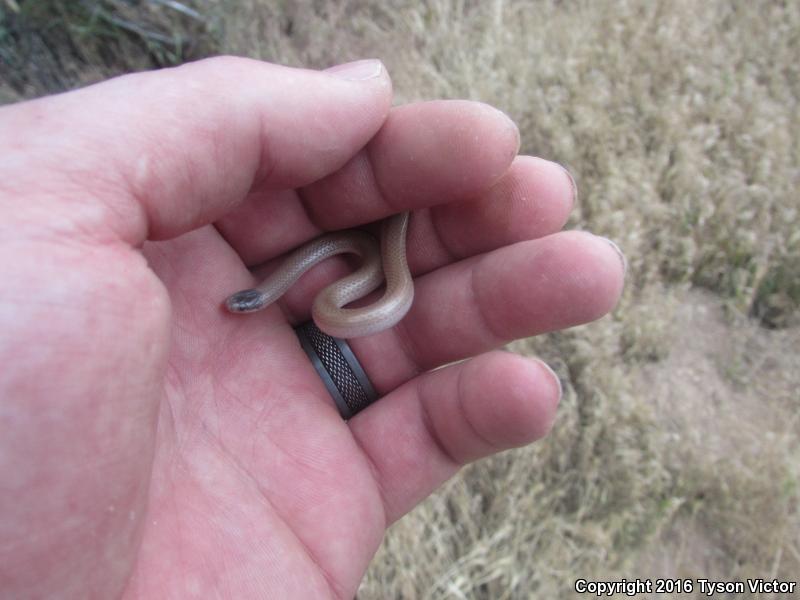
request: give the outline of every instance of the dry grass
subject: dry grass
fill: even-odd
[[[442,97],[478,98],[504,109],[521,125],[524,152],[559,160],[574,172],[582,195],[569,226],[589,229],[617,240],[629,257],[629,281],[619,310],[596,324],[519,343],[516,349],[540,354],[558,369],[567,390],[553,434],[545,442],[474,465],[393,528],[362,586],[360,598],[513,598],[569,596],[575,577],[795,577],[800,570],[800,449],[798,445],[800,309],[800,110],[800,5],[790,2],[601,0],[572,2],[515,0],[399,2],[311,0],[278,2],[244,0],[229,3],[185,2],[204,16],[203,27],[188,30],[185,21],[168,26],[197,39],[194,47],[253,56],[289,64],[320,67],[370,55],[385,59],[400,101]],[[95,60],[109,44],[91,36],[80,38],[64,72],[66,85],[154,62],[147,40],[120,30],[110,47],[129,49],[125,61],[107,64]],[[34,62],[4,81],[28,96],[54,88],[38,81]],[[8,18],[0,33],[0,59],[15,52],[8,48]],[[123,2],[102,2],[108,10],[125,9]]]

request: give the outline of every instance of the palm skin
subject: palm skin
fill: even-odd
[[[237,573],[231,597],[257,596],[257,585],[276,597],[349,597],[381,539],[386,523],[380,495],[368,462],[315,375],[284,316],[276,309],[262,315],[231,317],[220,305],[226,291],[222,284],[209,286],[208,274],[218,269],[235,273],[243,269],[214,228],[208,227],[190,236],[179,249],[171,241],[145,251],[158,271],[181,263],[179,279],[168,283],[174,303],[174,328],[182,332],[174,341],[167,369],[165,398],[162,402],[143,552],[129,594],[148,597],[148,590],[165,582],[151,583],[152,571],[164,567],[165,557],[175,557],[184,573],[178,589],[208,590]]]
[[[291,69],[224,57],[170,71],[126,77],[76,92],[0,110],[0,144],[11,159],[0,163],[4,288],[0,428],[0,461],[4,490],[0,497],[0,594],[15,597],[177,598],[219,596],[235,598],[351,598],[389,523],[401,516],[469,461],[540,438],[552,423],[559,393],[557,381],[539,361],[491,351],[508,340],[589,321],[610,310],[621,290],[623,269],[613,248],[598,237],[576,232],[558,233],[572,204],[573,189],[560,167],[539,159],[517,156],[517,131],[500,112],[476,103],[424,103],[391,109],[391,87],[384,69],[372,62],[333,74]],[[344,424],[293,335],[292,325],[307,318],[313,292],[345,271],[336,259],[306,275],[280,304],[255,315],[229,315],[222,306],[225,296],[256,281],[248,269],[271,260],[324,230],[362,225],[401,210],[413,210],[408,256],[416,281],[416,303],[399,327],[351,343],[383,399]],[[471,357],[443,369],[433,367]]]

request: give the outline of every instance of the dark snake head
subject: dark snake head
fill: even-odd
[[[239,313],[253,312],[259,310],[265,306],[264,295],[261,291],[255,289],[246,289],[238,292],[228,297],[225,303],[227,308],[230,312]]]

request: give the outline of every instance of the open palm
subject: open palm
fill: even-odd
[[[467,462],[544,436],[554,418],[559,384],[543,363],[492,350],[516,338],[587,322],[610,310],[622,289],[623,266],[610,243],[583,232],[559,232],[575,195],[568,175],[554,163],[517,155],[518,131],[503,114],[483,104],[457,101],[391,106],[391,84],[379,62],[364,62],[327,72],[292,69],[242,59],[220,58],[155,73],[127,76],[85,90],[0,109],[0,198],[3,272],[0,431],[0,591],[13,597],[110,597],[351,598],[389,523],[403,515]],[[403,210],[413,210],[408,245],[417,294],[410,313],[397,327],[350,343],[382,399],[345,424],[296,340],[292,326],[307,319],[314,292],[346,271],[347,261],[335,258],[309,272],[277,305],[255,315],[230,315],[221,305],[228,293],[250,286],[281,254],[326,230],[360,226]]]

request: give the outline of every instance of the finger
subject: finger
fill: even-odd
[[[300,190],[303,201],[312,221],[324,229],[337,229],[376,220],[395,213],[467,199],[485,191],[506,172],[517,153],[520,141],[518,129],[508,116],[492,107],[481,103],[458,100],[415,103],[395,108],[380,130],[364,151],[338,171]]]
[[[604,239],[585,232],[569,231],[511,246],[439,269],[418,280],[414,309],[401,324],[398,334],[404,336],[407,347],[413,349],[412,358],[418,367],[425,369],[495,348],[515,339],[563,329],[596,320],[610,311],[619,299],[624,281],[624,266],[617,252]]]
[[[509,448],[525,445],[545,435],[553,422],[561,390],[557,377],[540,361],[502,352],[493,352],[422,375],[408,382],[349,421],[352,434],[370,461],[375,479],[382,496],[388,523],[397,520],[449,478],[464,464]]]
[[[560,230],[566,222],[575,198],[574,182],[568,172],[556,163],[528,156],[517,156],[503,175],[490,188],[460,198],[447,191],[456,189],[450,186],[434,199],[438,204],[430,210],[415,210],[410,223],[407,248],[410,268],[416,276],[453,261],[526,239],[534,239]],[[338,222],[321,225],[313,221],[305,203],[293,202],[294,192],[265,192],[250,195],[247,200],[217,223],[217,227],[248,266],[259,265],[271,257],[279,256],[322,233],[327,228],[360,226],[366,218],[387,216],[394,209],[381,197],[376,185],[371,192],[355,189],[349,190],[344,183],[331,189],[315,192],[321,198],[329,198],[333,205],[343,207]],[[353,162],[366,162],[361,153],[338,173],[313,186],[321,186],[347,172],[354,187],[365,187],[366,173],[353,173]],[[469,152],[455,160],[459,165],[470,164]],[[368,211],[383,210],[378,216],[363,217]],[[372,208],[367,204],[370,192],[374,200]]]
[[[452,262],[494,250],[514,243],[544,237],[562,229],[574,204],[576,193],[575,183],[570,174],[559,164],[531,156],[519,156],[499,181],[484,193],[466,202],[439,205],[426,212],[418,213],[409,240],[409,263],[415,275],[423,274]]]
[[[110,229],[131,244],[172,237],[213,221],[243,199],[253,187],[278,188],[305,185],[341,167],[375,134],[387,115],[391,101],[390,79],[378,61],[364,62],[331,73],[289,68],[247,59],[220,57],[162,71],[125,76],[74,92],[8,107],[0,111],[0,143],[15,149],[15,158],[0,166],[0,181],[24,189],[28,197],[73,202],[76,229],[93,233]],[[61,176],[45,188],[36,180],[43,166]],[[14,179],[7,181],[2,175],[5,168],[14,168]]]
[[[256,264],[285,251],[324,231],[351,227],[374,221],[398,212],[469,199],[483,193],[507,171],[519,147],[519,131],[506,115],[485,104],[463,101],[434,101],[416,103],[393,108],[381,129],[368,145],[339,170],[299,190],[296,202],[265,193],[253,198],[218,224],[226,238],[248,264]],[[290,239],[282,238],[278,244],[271,239],[271,233],[276,227],[276,210],[285,218],[290,218],[296,232]],[[283,204],[279,208],[271,206],[277,202]]]
[[[384,393],[423,371],[500,347],[512,340],[591,322],[609,312],[619,299],[624,281],[624,266],[619,253],[604,239],[585,232],[570,231],[516,244],[448,265],[415,279],[415,297],[410,311],[396,327],[375,335],[350,340],[350,345],[376,388]],[[343,265],[330,261],[305,275],[284,297],[283,310],[295,323],[307,320],[314,294],[344,271]]]

